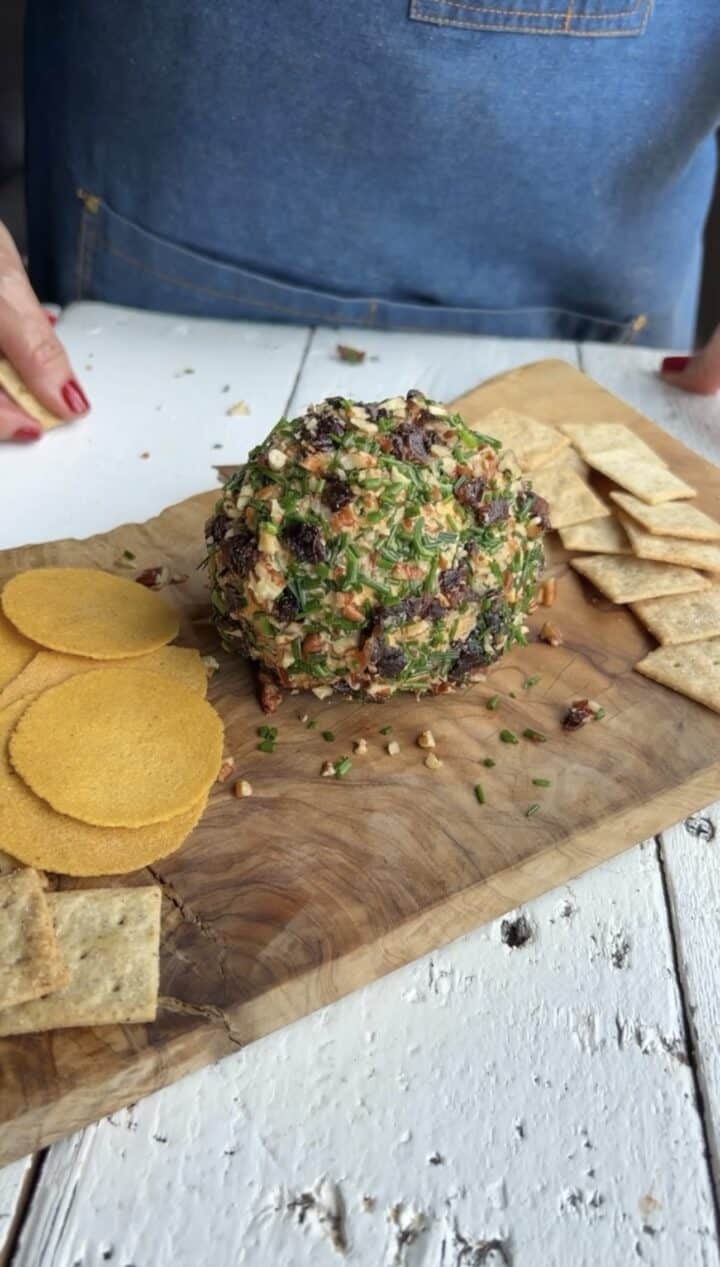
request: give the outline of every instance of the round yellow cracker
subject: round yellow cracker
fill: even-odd
[[[109,667],[101,671],[77,675],[36,697],[21,717],[9,745],[11,763],[32,790],[59,812],[99,826],[134,827],[164,821],[190,809],[209,789],[217,776],[222,758],[223,725],[212,707],[187,685],[161,674]]]
[[[37,649],[35,645],[22,635],[0,610],[0,691],[12,681],[25,667],[32,659]]]
[[[182,681],[201,696],[206,694],[208,681],[206,669],[198,650],[171,645],[162,647],[143,656],[129,657],[121,661],[104,662],[89,658],[41,649],[24,668],[0,693],[0,710],[22,698],[27,702],[42,692],[78,674],[93,671],[103,671],[108,666],[163,673]]]
[[[43,800],[36,796],[13,770],[8,757],[8,741],[28,701],[19,701],[0,712],[0,843],[11,857],[29,866],[73,876],[100,876],[133,872],[173,853],[181,846],[196,825],[205,808],[206,800],[204,796],[187,812],[161,823],[139,828],[99,828],[57,813]]]
[[[45,647],[103,661],[144,654],[168,643],[178,634],[179,616],[154,592],[136,582],[92,568],[38,568],[13,577],[4,587],[1,598],[4,614],[22,634]]]

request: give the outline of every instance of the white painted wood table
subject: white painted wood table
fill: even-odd
[[[720,806],[714,806],[527,907],[534,938],[510,951],[493,924],[47,1150],[0,1172],[0,1240],[13,1267],[236,1267],[297,1267],[347,1262],[355,1267],[625,1267],[636,1262],[667,1267],[720,1266],[718,1227],[720,1060],[717,1047],[720,968]],[[92,420],[51,434],[33,448],[3,446],[1,453],[0,546],[74,534],[80,536],[154,514],[167,504],[214,484],[213,464],[237,462],[283,412],[338,391],[370,399],[416,386],[439,398],[455,396],[501,369],[552,354],[577,364],[712,460],[720,460],[720,403],[686,396],[663,385],[654,374],[660,353],[641,349],[188,321],[81,304],[63,314],[60,328],[95,405]],[[359,367],[342,364],[333,356],[337,341],[363,346],[369,358]],[[242,398],[251,415],[227,417],[226,408]]]

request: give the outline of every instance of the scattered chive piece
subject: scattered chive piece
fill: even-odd
[[[322,737],[325,741],[329,743],[334,742],[335,736],[333,732],[325,729],[322,733]]]
[[[313,729],[317,728],[317,724],[318,724],[316,719],[310,719],[306,724],[306,729]]]
[[[278,732],[276,727],[264,725],[259,727],[257,733],[263,739],[272,742],[276,740]]]
[[[543,743],[547,741],[547,736],[529,727],[523,730],[523,737],[535,743]]]
[[[532,783],[534,786],[546,788],[551,786],[551,780],[543,778],[533,778]]]
[[[483,766],[487,768],[494,768],[496,764],[495,760],[491,758],[485,758],[482,762]]]
[[[509,691],[509,698],[516,699],[517,697],[515,692],[511,691],[510,693]]]
[[[485,804],[486,800],[485,795],[483,788],[481,784],[477,784],[474,788],[474,794],[477,801],[481,804]]]
[[[594,714],[594,720],[596,721],[602,719],[605,715],[605,708],[599,707]]]
[[[486,703],[486,708],[491,711],[495,711],[499,705],[499,695],[494,695],[488,699]]]
[[[392,725],[386,725],[380,729],[379,733],[386,735],[391,734],[393,729]]]
[[[526,690],[530,689],[536,685],[540,681],[541,675],[537,674],[530,677],[524,681],[523,685],[523,689]]]
[[[540,811],[540,807],[539,803],[534,803],[529,806],[525,812],[525,816],[529,818],[534,816]]]
[[[276,746],[275,741],[269,738],[264,738],[257,746],[258,750],[268,753],[274,753]]]
[[[512,731],[506,729],[500,730],[499,737],[500,741],[507,744],[518,744],[519,741],[517,737]]]
[[[335,764],[335,777],[339,779],[345,776],[352,767],[352,760],[348,757],[343,757]]]
[[[122,557],[130,561],[135,561],[136,556],[131,550],[125,549],[122,554]]]

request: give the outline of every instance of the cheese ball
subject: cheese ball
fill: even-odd
[[[206,533],[213,613],[224,646],[256,661],[262,669],[264,707],[271,711],[287,689],[311,690],[322,699],[334,692],[381,701],[397,693],[442,693],[468,685],[513,645],[525,641],[526,617],[543,565],[542,532],[548,527],[547,505],[519,476],[511,456],[501,454],[499,443],[417,391],[368,404],[330,397],[297,418],[281,420],[226,484]]]

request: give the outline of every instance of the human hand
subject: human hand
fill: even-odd
[[[684,390],[699,394],[714,394],[720,390],[720,324],[705,347],[694,356],[667,357],[663,360],[660,372],[665,381]]]
[[[89,403],[76,380],[64,349],[52,328],[52,320],[40,305],[30,285],[18,252],[7,230],[0,223],[0,354],[9,360],[31,393],[57,417],[68,420],[84,415],[89,410]],[[31,441],[42,436],[42,427],[0,390],[0,440]]]

